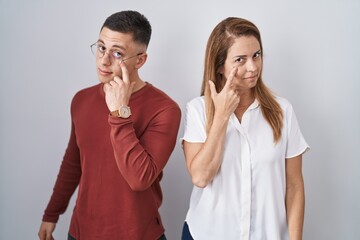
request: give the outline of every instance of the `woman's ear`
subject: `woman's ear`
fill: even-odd
[[[147,53],[144,53],[140,55],[137,59],[137,61],[135,67],[136,69],[140,69],[145,63],[147,59]]]
[[[223,75],[224,73],[224,66],[222,66],[217,69],[217,74]]]

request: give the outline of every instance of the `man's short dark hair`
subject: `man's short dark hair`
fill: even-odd
[[[143,15],[136,11],[127,10],[129,11],[123,11],[115,13],[108,17],[101,28],[101,31],[105,27],[110,29],[110,30],[119,32],[124,33],[132,33],[134,41],[148,46],[150,39],[152,30],[149,22],[147,18]]]

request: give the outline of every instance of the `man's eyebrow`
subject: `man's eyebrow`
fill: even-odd
[[[116,48],[120,49],[124,51],[126,51],[126,49],[122,46],[118,45],[114,45],[110,47],[112,48]],[[104,41],[100,39],[97,41],[105,45]]]
[[[126,49],[122,46],[116,45],[114,45],[110,48],[118,48],[124,50],[122,51],[126,51]]]

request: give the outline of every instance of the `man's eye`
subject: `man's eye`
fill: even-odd
[[[99,45],[98,46],[98,50],[103,53],[103,52],[107,51],[106,50],[105,46]]]
[[[121,59],[122,58],[122,54],[120,52],[116,51],[115,52],[114,50],[113,55],[116,59]]]

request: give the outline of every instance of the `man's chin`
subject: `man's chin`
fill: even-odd
[[[114,79],[110,78],[98,77],[99,81],[102,83],[108,83]]]
[[[105,76],[107,77],[103,76],[100,75],[100,77],[98,74],[98,78],[101,83],[108,83],[114,79],[114,76]]]

